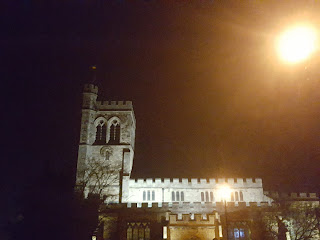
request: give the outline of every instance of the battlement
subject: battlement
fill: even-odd
[[[99,111],[100,110],[133,110],[133,106],[132,101],[97,101],[96,105]]]
[[[98,94],[98,87],[92,84],[86,84],[85,83],[83,92],[86,93],[91,93]]]
[[[152,202],[145,203],[137,202],[132,202],[117,204],[111,204],[118,208],[139,209],[162,210],[166,211],[170,211],[176,209],[183,209],[189,211],[194,209],[209,208],[213,210],[220,209],[225,209],[225,203],[220,201],[221,202],[204,202],[206,203],[200,202],[156,202],[150,203]],[[227,202],[228,211],[232,211],[233,209],[254,208],[269,207],[273,206],[273,203],[267,202],[237,202],[239,203],[231,202]]]
[[[298,200],[303,201],[301,200],[314,201],[319,201],[319,195],[318,197],[317,193],[298,193],[294,192],[290,193],[278,192],[271,192],[265,191],[264,194],[275,200],[281,199],[288,200]]]
[[[262,187],[262,178],[217,178],[219,179],[211,178],[208,179],[204,178],[190,178],[192,179],[184,178],[149,178],[145,179],[130,179],[130,187],[172,187],[170,188],[178,187],[176,188],[200,187],[200,186],[204,188],[209,187],[213,187],[217,185],[227,184],[235,188],[239,188],[244,187],[248,188],[252,187],[257,188]]]

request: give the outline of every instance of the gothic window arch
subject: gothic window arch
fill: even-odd
[[[144,235],[145,231],[144,227],[141,225],[140,224],[139,228],[138,232],[139,230],[139,239],[144,239]]]
[[[138,240],[138,229],[136,226],[133,230],[133,238],[131,239],[135,240]]]
[[[181,201],[184,201],[184,193],[185,192],[181,191]]]
[[[145,238],[146,240],[150,240],[150,229],[148,225],[145,229]]]
[[[147,193],[147,200],[150,201],[150,190],[148,190]]]
[[[244,201],[243,196],[243,192],[241,190],[240,192],[240,201]]]
[[[143,191],[143,201],[146,201],[146,191]]]
[[[204,202],[204,192],[201,192],[201,201]]]
[[[110,155],[110,151],[106,151],[105,156],[105,160],[109,160],[111,153]]]
[[[96,132],[95,136],[95,140],[94,144],[103,145],[101,144],[106,144],[106,134],[107,132],[106,119],[102,118],[104,117],[100,117],[96,119],[94,125],[95,123]]]
[[[206,202],[209,202],[209,194],[207,190],[205,193],[206,198]]]
[[[127,225],[127,233],[126,240],[150,240],[150,222],[128,222]]]
[[[214,200],[213,192],[210,192],[210,201],[213,202]]]
[[[239,201],[239,194],[236,190],[235,195],[235,201]]]
[[[128,240],[132,240],[132,236],[133,238],[132,233],[132,229],[130,225],[127,229],[127,238]]]
[[[116,117],[114,117],[109,120],[108,128],[109,138],[108,144],[119,144],[120,142],[120,124],[120,120]]]
[[[172,200],[174,203],[175,199],[175,193],[176,192],[172,191]]]
[[[180,201],[179,191],[177,191],[176,194],[176,201]]]

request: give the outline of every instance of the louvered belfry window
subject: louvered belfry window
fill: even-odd
[[[112,144],[119,144],[120,142],[120,125],[118,121],[114,120],[111,124],[110,129],[110,135],[109,142],[107,143]]]

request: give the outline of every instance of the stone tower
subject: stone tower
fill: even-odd
[[[128,200],[129,184],[129,180],[133,163],[136,123],[133,109],[131,101],[97,101],[98,87],[93,84],[85,84],[83,94],[82,114],[77,169],[77,188],[83,190],[85,196],[91,193],[97,193],[108,196],[106,201],[113,202],[122,202]]]

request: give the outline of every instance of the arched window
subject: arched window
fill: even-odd
[[[244,192],[240,191],[240,201],[243,201],[243,193]]]
[[[110,127],[110,135],[109,142],[107,143],[112,144],[119,144],[120,142],[120,124],[118,120],[114,119],[111,124]]]
[[[143,191],[143,201],[146,201],[146,191]]]
[[[213,202],[214,200],[213,192],[210,192],[210,201]]]
[[[145,240],[150,240],[150,228],[147,226],[145,229]]]
[[[155,191],[152,191],[152,201],[156,200],[155,199]]]
[[[235,228],[234,231],[234,237],[235,239],[239,239],[240,238],[239,229]]]
[[[181,192],[181,201],[184,201],[184,192]]]
[[[132,229],[130,226],[127,230],[127,240],[132,240]]]
[[[176,201],[180,201],[179,192],[178,190],[176,193]]]
[[[176,192],[172,191],[172,200],[174,203],[175,199],[175,193]]]
[[[206,190],[205,196],[206,194],[206,202],[209,202],[209,194]]]
[[[204,202],[204,192],[201,192],[201,201]]]
[[[145,230],[142,225],[141,227],[140,225],[139,230],[139,239],[144,239],[144,234]]]
[[[239,201],[239,196],[238,192],[235,192],[235,201]]]
[[[108,151],[106,151],[105,156],[105,160],[109,160],[110,156],[110,152]]]
[[[234,192],[231,192],[231,201],[234,201]]]
[[[133,238],[131,239],[135,240],[138,240],[138,229],[136,226],[133,230]]]
[[[147,200],[150,201],[150,191],[148,189],[147,194]]]
[[[106,126],[104,121],[102,120],[101,119],[96,127],[96,135],[95,144],[106,144]]]
[[[150,240],[150,223],[148,222],[130,222],[132,223],[127,223],[127,236],[126,240]]]

